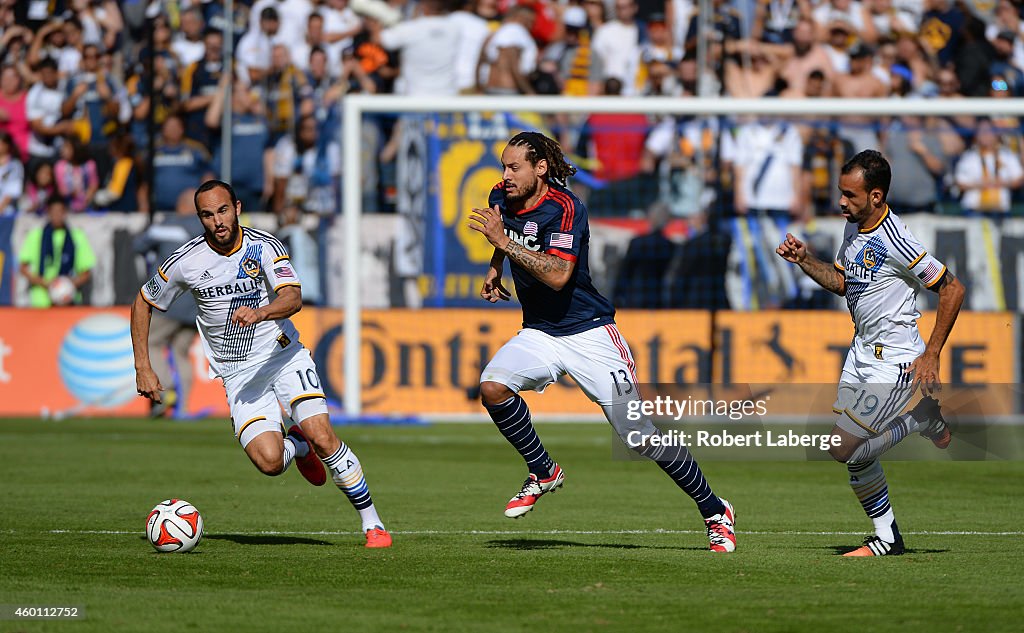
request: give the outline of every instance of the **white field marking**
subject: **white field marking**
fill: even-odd
[[[653,529],[649,530],[425,530],[391,531],[393,535],[471,536],[476,535],[487,536],[520,535],[525,536],[548,535],[668,535],[705,534],[704,530],[686,530]],[[254,536],[339,536],[360,535],[362,532],[348,531],[255,531],[251,532],[205,532],[206,536],[224,536],[231,535]],[[864,535],[864,531],[752,531],[740,530],[739,535],[776,536],[849,536]],[[906,535],[965,536],[1004,536],[1015,537],[1024,536],[1024,531],[940,531],[924,530],[918,531],[901,532]],[[133,531],[111,530],[51,530],[40,532],[46,534],[99,535],[144,535],[144,530]],[[18,534],[19,530],[7,530],[7,534]]]

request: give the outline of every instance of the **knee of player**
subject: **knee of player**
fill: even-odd
[[[254,461],[257,468],[264,474],[268,476],[276,476],[281,474],[284,470],[284,466],[283,455],[261,454],[258,459]]]
[[[483,404],[488,405],[497,405],[507,400],[513,396],[514,392],[505,385],[497,382],[489,381],[483,381],[480,385],[480,393]]]
[[[842,463],[847,463],[850,459],[857,447],[847,442],[831,446],[828,451],[831,457],[836,461]]]

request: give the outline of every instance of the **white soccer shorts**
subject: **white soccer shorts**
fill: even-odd
[[[284,432],[282,408],[298,423],[314,415],[327,413],[326,401],[319,375],[309,352],[303,345],[295,344],[292,350],[286,349],[273,356],[265,363],[248,368],[224,380],[235,435],[243,447],[259,434],[270,431]]]
[[[903,412],[913,395],[913,373],[905,372],[911,362],[892,362],[876,359],[867,345],[854,345],[847,355],[842,372],[836,400],[832,410],[839,415],[837,426],[859,438],[868,439],[885,430],[891,420]]]
[[[658,432],[648,418],[630,422],[624,414],[626,402],[640,399],[634,361],[627,343],[613,323],[572,335],[555,337],[533,328],[524,328],[513,338],[501,347],[482,372],[481,382],[489,381],[503,384],[516,393],[532,390],[539,393],[562,376],[568,374],[591,400],[602,406],[606,416],[620,437],[625,438],[631,431],[639,431],[644,437]]]

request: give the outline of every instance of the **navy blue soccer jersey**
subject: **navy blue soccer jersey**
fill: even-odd
[[[614,309],[610,302],[596,290],[592,282],[588,261],[590,236],[586,206],[567,188],[550,184],[547,192],[535,206],[516,213],[508,212],[503,183],[499,183],[490,192],[488,204],[491,208],[498,204],[502,216],[506,235],[530,250],[551,254],[572,262],[576,265],[569,280],[561,290],[556,291],[510,260],[510,266],[518,298],[523,308],[524,327],[537,329],[553,336],[564,336],[578,333],[614,322]]]

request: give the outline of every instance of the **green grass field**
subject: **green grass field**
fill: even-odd
[[[396,541],[391,550],[365,550],[356,514],[335,487],[312,488],[295,471],[270,479],[256,472],[233,439],[228,422],[70,421],[0,421],[0,478],[4,490],[0,521],[0,604],[85,606],[80,622],[0,621],[2,631],[542,631],[1020,631],[1024,608],[1022,529],[1024,462],[895,462],[887,465],[891,495],[910,553],[899,558],[845,559],[836,554],[857,545],[870,526],[847,485],[844,468],[828,462],[703,463],[713,487],[736,505],[739,550],[731,555],[711,555],[695,506],[652,464],[611,460],[610,434],[605,424],[538,425],[546,444],[568,473],[565,487],[520,521],[506,520],[501,511],[526,474],[518,457],[490,425],[438,425],[419,427],[339,427],[339,433],[360,455],[376,502]],[[183,555],[157,555],[142,536],[146,514],[158,500],[183,497],[201,509],[207,534],[195,552]]]

